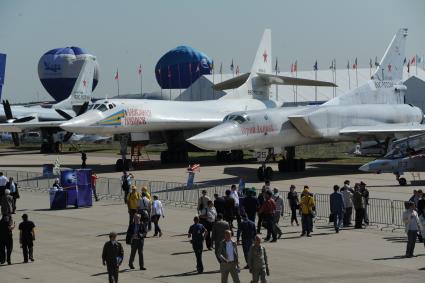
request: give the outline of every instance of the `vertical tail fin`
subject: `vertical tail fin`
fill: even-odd
[[[405,46],[407,35],[407,28],[400,28],[394,36],[386,51],[379,64],[375,72],[372,77],[372,79],[381,80],[402,81],[404,61],[405,59]]]
[[[93,80],[95,68],[94,62],[95,58],[88,57],[85,61],[82,66],[78,77],[68,99],[54,105],[54,108],[63,109],[70,109],[74,106],[82,106],[86,102],[90,102],[91,98],[93,84]]]
[[[272,73],[272,63],[271,40],[271,30],[267,28],[264,32],[255,57],[251,70],[251,76],[256,75],[256,73]]]

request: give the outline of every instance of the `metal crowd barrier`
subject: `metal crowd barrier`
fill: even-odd
[[[157,195],[163,201],[167,202],[193,206],[197,205],[198,199],[201,195],[202,190],[207,190],[209,195],[213,200],[213,195],[217,194],[221,196],[225,195],[225,191],[231,187],[227,185],[209,185],[208,183],[198,184],[188,187],[184,183],[159,181],[139,180],[134,180],[134,183],[139,189],[144,186],[148,189],[151,195]],[[370,198],[367,210],[370,224],[379,225],[385,228],[399,229],[405,226],[402,220],[402,215],[405,209],[404,205],[404,201],[385,199]],[[44,178],[41,173],[17,171],[13,170],[3,170],[4,175],[8,177],[13,177],[20,187],[43,190],[49,189],[53,184],[56,177],[52,178]],[[119,198],[123,198],[123,193],[121,187],[121,182],[119,178],[110,178],[100,177],[97,181],[96,186],[97,194],[104,197]],[[316,205],[316,219],[325,220],[329,219],[330,209],[329,194],[314,194]],[[280,196],[284,201],[284,214],[289,216],[291,212],[287,199],[288,191],[279,191]],[[353,208],[353,219],[355,214]]]

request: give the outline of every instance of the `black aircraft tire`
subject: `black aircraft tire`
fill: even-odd
[[[404,178],[399,178],[399,180],[398,181],[400,186],[406,186],[407,184],[407,180]]]
[[[257,171],[257,177],[259,181],[264,181],[265,174],[263,173],[265,173],[262,166],[258,168]]]

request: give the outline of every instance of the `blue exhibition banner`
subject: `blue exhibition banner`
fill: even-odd
[[[60,176],[60,183],[63,189],[76,189],[77,187],[77,179],[76,170],[62,170]]]
[[[76,170],[77,181],[78,197],[78,206],[92,206],[92,195],[91,180],[92,170],[90,169],[80,169]]]
[[[192,188],[193,184],[194,184],[194,180],[195,174],[194,172],[188,172],[188,176],[187,185],[186,184],[187,188]]]

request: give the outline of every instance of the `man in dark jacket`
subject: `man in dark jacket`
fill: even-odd
[[[129,262],[129,266],[131,269],[135,269],[133,264],[136,252],[137,250],[139,257],[139,264],[140,270],[147,270],[144,266],[144,259],[143,255],[144,239],[147,233],[146,227],[141,221],[141,215],[136,213],[133,218],[133,222],[129,225],[126,236],[126,243],[131,246],[131,250]]]
[[[33,252],[33,242],[35,239],[35,230],[34,232],[35,225],[33,222],[28,220],[28,215],[23,213],[22,217],[23,223],[22,221],[19,225],[20,235],[20,243],[23,251],[24,263],[28,263],[28,258],[32,261],[34,261]]]
[[[364,217],[364,199],[362,194],[360,191],[360,186],[359,184],[355,184],[354,188],[353,201],[353,205],[355,209],[355,228],[358,229],[362,229],[362,224]]]
[[[117,235],[114,231],[109,234],[109,241],[104,244],[102,255],[102,263],[107,266],[108,275],[110,283],[114,283],[118,282],[118,277],[119,267],[123,261],[124,253],[122,245],[116,240]]]
[[[235,201],[233,197],[231,196],[231,192],[230,190],[226,190],[224,200],[224,220],[228,222],[230,227],[230,229],[231,231],[233,227],[233,223],[235,208]]]
[[[331,213],[333,216],[334,222],[334,226],[336,233],[339,233],[339,231],[342,225],[344,210],[345,212],[345,207],[342,194],[339,191],[339,186],[335,184],[333,188],[334,192],[330,195],[330,207]]]
[[[246,214],[249,220],[255,222],[255,219],[258,206],[258,199],[254,196],[255,188],[252,188],[252,190],[247,190],[246,192],[246,196],[243,201],[243,207]]]
[[[0,221],[0,264],[4,264],[6,260],[9,266],[10,264],[11,266],[11,255],[13,248],[13,237],[12,230],[14,229],[15,225],[10,215],[3,215],[3,216]]]
[[[225,202],[224,198],[218,195],[219,194],[214,194],[214,207],[216,208],[217,214],[221,214],[224,215],[224,202]]]
[[[217,217],[217,221],[213,224],[212,231],[212,240],[214,243],[215,249],[215,253],[217,257],[218,262],[220,263],[221,261],[218,257],[218,251],[221,241],[223,241],[225,231],[230,229],[229,224],[225,221],[223,221],[223,215],[218,213]]]
[[[246,214],[242,215],[242,221],[238,229],[237,234],[237,240],[238,244],[241,236],[242,238],[242,245],[245,259],[247,263],[247,264],[244,269],[248,269],[248,255],[250,248],[252,245],[255,239],[256,234],[256,230],[255,223],[249,219],[248,219],[246,215],[244,215]]]

